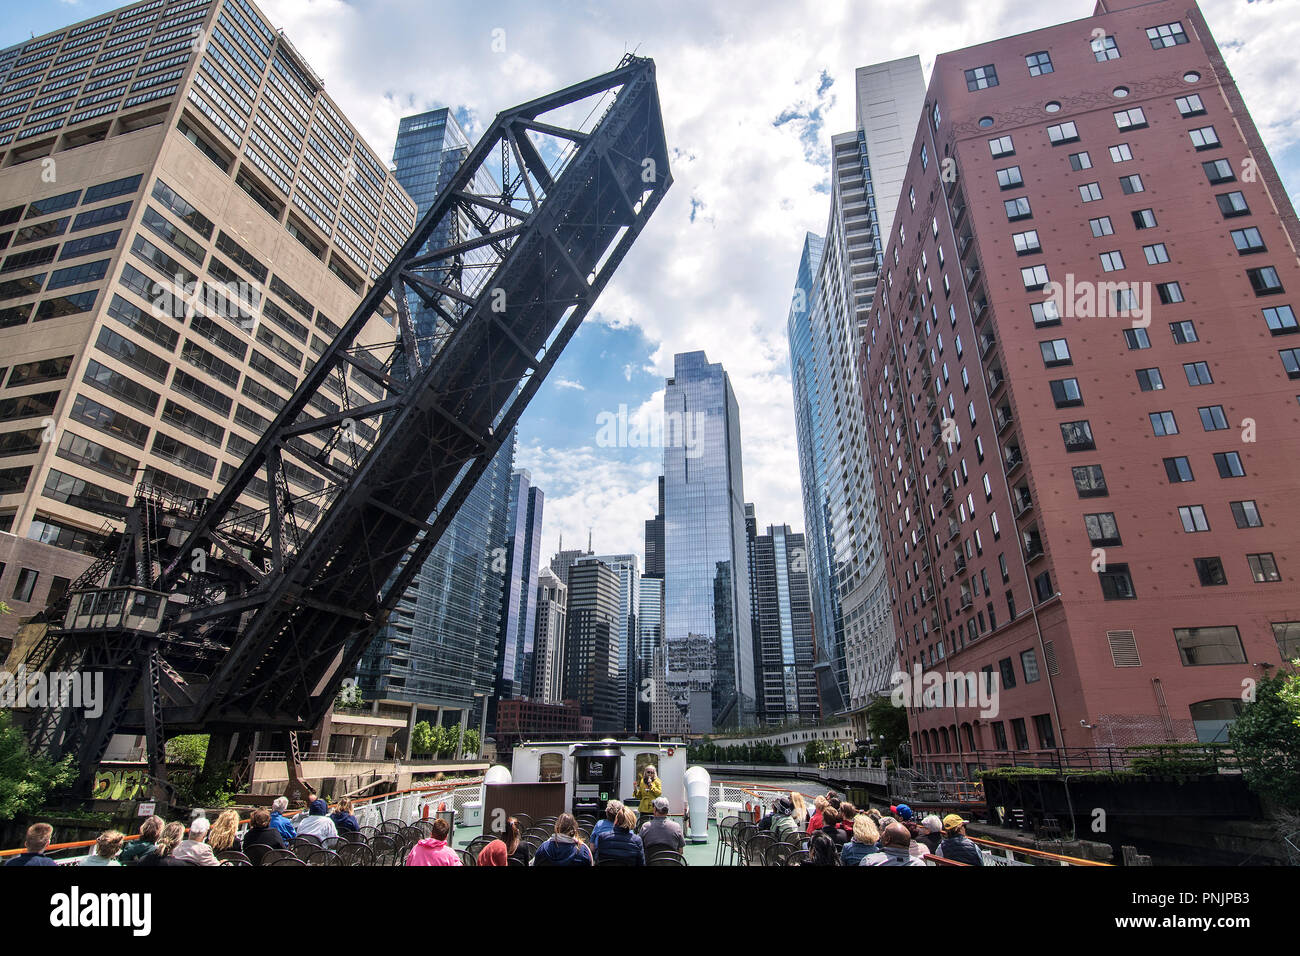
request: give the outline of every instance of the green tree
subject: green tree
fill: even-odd
[[[431,726],[428,721],[419,721],[413,727],[411,740],[413,753],[421,755],[433,753],[435,749],[435,737]]]
[[[13,725],[12,716],[8,711],[0,710],[0,821],[8,821],[20,816],[35,813],[43,803],[50,792],[73,782],[75,775],[72,754],[57,763],[44,755],[32,753],[25,735],[21,729]]]
[[[888,757],[897,758],[901,749],[908,739],[908,728],[906,708],[895,707],[889,696],[878,696],[872,700],[868,706],[866,715],[871,734],[877,738],[880,749]]]
[[[1296,702],[1300,680],[1295,673],[1277,672],[1260,681],[1256,687],[1254,701],[1247,704],[1229,731],[1229,739],[1242,765],[1244,780],[1252,790],[1288,809],[1300,809],[1300,719],[1300,706]]]
[[[181,735],[167,740],[165,748],[167,762],[199,767],[204,765],[210,735]]]
[[[439,728],[442,732],[442,746],[440,750],[440,755],[447,758],[454,757],[460,738],[461,731],[459,725],[444,725]]]
[[[341,687],[335,699],[335,707],[341,709],[357,710],[363,707],[365,702],[358,684],[351,683]]]
[[[482,744],[479,731],[471,728],[465,731],[464,738],[464,754],[467,759],[477,759],[481,752],[481,748]]]
[[[1292,673],[1287,676],[1284,684],[1279,690],[1279,696],[1284,703],[1291,708],[1295,715],[1294,719],[1295,725],[1300,726],[1300,673]],[[1293,667],[1300,668],[1300,660],[1291,661]]]

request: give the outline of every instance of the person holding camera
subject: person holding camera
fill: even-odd
[[[654,812],[654,800],[662,795],[662,782],[658,777],[656,768],[652,765],[647,765],[635,783],[633,797],[639,799],[639,811],[642,818],[652,817]]]

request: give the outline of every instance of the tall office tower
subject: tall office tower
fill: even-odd
[[[646,520],[644,540],[646,570],[645,576],[663,579],[664,573],[664,476],[659,476],[658,481],[658,509],[655,518]]]
[[[483,474],[406,591],[393,618],[363,659],[359,677],[363,694],[386,705],[411,709],[410,719],[441,719],[446,712],[475,727],[483,723],[483,705],[494,718],[494,704],[503,689],[501,667],[506,649],[502,629],[509,614],[503,595],[508,584],[528,587],[514,596],[516,605],[532,598],[532,586],[521,581],[510,561],[509,540],[519,515],[510,511],[516,436],[511,434]],[[469,142],[449,109],[444,108],[401,118],[393,151],[394,175],[415,202],[420,216],[426,215],[469,151]],[[407,301],[422,361],[429,360],[436,340],[448,330],[438,313],[413,293]],[[428,251],[451,244],[469,234],[471,225],[453,218],[425,244]],[[511,640],[511,671],[516,667],[514,648],[531,643],[532,627],[523,632],[516,617]],[[474,183],[475,192],[491,194],[500,188],[483,174]]]
[[[635,726],[636,718],[637,683],[636,679],[638,638],[637,623],[640,577],[638,556],[634,554],[618,554],[614,555],[597,555],[596,558],[611,567],[619,576],[619,616],[618,667],[619,695],[622,703],[624,724],[618,729],[625,731]]]
[[[1,589],[15,613],[0,625],[10,630],[84,571],[114,523],[82,505],[96,499],[125,504],[142,481],[171,496],[211,498],[234,471],[415,226],[415,204],[322,88],[321,80],[248,0],[148,0],[25,42],[0,54],[0,249],[0,356],[6,371],[0,396],[0,529]],[[322,453],[341,461],[354,447],[322,452],[310,440],[286,451],[283,479],[304,495],[324,484],[310,459]],[[337,408],[383,399],[382,387],[358,373],[336,389]],[[256,478],[240,499],[250,513],[268,510],[266,483]],[[392,343],[392,327],[376,319],[357,344]],[[356,428],[362,447],[374,437],[363,423]]]
[[[531,475],[525,470],[514,470],[509,487],[507,524],[508,534],[505,547],[506,581],[503,589],[499,647],[497,657],[498,669],[497,698],[529,696],[534,685],[534,641],[536,629],[538,568],[540,554],[544,496],[540,488],[531,485]]]
[[[788,321],[796,423],[808,536],[818,683],[822,714],[849,713],[864,731],[863,709],[872,696],[888,688],[896,657],[867,452],[858,362],[863,327],[870,308],[880,261],[881,237],[888,235],[907,160],[907,134],[922,106],[924,86],[919,59],[912,57],[861,68],[856,72],[857,131],[832,138],[831,205],[825,241],[807,235]]]
[[[677,353],[673,377],[666,381],[664,475],[665,633],[668,693],[693,732],[709,732],[715,728],[753,725],[755,717],[753,650],[748,587],[749,575],[744,523],[739,411],[728,375],[719,364],[710,364],[704,352]]]
[[[390,708],[409,711],[408,723],[455,721],[478,728],[496,691],[502,596],[506,583],[508,504],[516,439],[513,431],[497,455],[472,489],[458,513],[411,582],[385,625],[362,657],[358,679],[364,698]]]
[[[637,641],[633,682],[635,698],[635,722],[630,729],[638,732],[652,730],[653,705],[657,692],[656,679],[662,681],[662,675],[656,674],[654,667],[655,660],[663,642],[664,578],[642,575],[639,587],[638,611],[636,621]]]
[[[760,722],[770,725],[816,720],[820,715],[814,668],[813,628],[805,535],[792,532],[788,525],[771,525],[765,535],[755,535],[752,540],[755,651],[757,664],[756,685],[758,693]]]
[[[561,549],[551,559],[549,566],[562,583],[568,583],[568,573],[572,566],[582,557],[592,556],[592,552],[579,549],[575,550],[563,550],[561,541]]]
[[[657,510],[655,518],[646,520],[644,547],[646,570],[641,579],[637,628],[638,637],[636,658],[637,668],[634,683],[637,689],[636,720],[633,728],[638,731],[658,731],[655,721],[657,695],[662,692],[665,676],[662,670],[665,660],[662,650],[664,630],[664,479],[661,475],[657,482]]]
[[[394,174],[416,203],[421,216],[426,213],[444,187],[454,177],[471,148],[470,142],[450,109],[444,107],[400,119],[393,154]],[[445,332],[448,328],[436,312],[414,293],[408,296],[408,304],[422,359],[428,361],[440,328]],[[447,221],[426,243],[426,251],[432,251],[452,245],[477,235],[473,224],[464,213]],[[500,193],[500,186],[486,172],[480,171],[474,180],[473,191],[482,195]],[[466,254],[469,262],[486,261],[485,254],[472,250]]]
[[[578,559],[568,571],[568,609],[565,644],[566,672],[564,698],[578,700],[582,716],[591,718],[595,732],[622,733],[625,717],[618,672],[618,649],[623,630],[620,614],[620,580],[617,572],[601,560],[589,556]]]
[[[530,696],[544,703],[560,703],[564,698],[565,643],[568,588],[549,567],[544,567],[538,572],[536,626],[534,649],[534,683]]]
[[[899,651],[907,665],[997,677],[996,713],[949,706],[909,710],[914,755],[935,774],[961,777],[1014,751],[1222,739],[1240,708],[1243,684],[1298,654],[1294,473],[1300,450],[1296,413],[1300,358],[1293,295],[1300,287],[1295,212],[1204,19],[1194,3],[1105,1],[1091,17],[938,56],[910,152],[910,164],[870,322],[864,389],[891,586],[896,590]]]

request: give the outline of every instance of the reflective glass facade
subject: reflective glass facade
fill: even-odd
[[[515,443],[513,433],[501,454],[493,460],[406,591],[389,621],[363,656],[359,681],[365,699],[410,701],[424,705],[472,709],[471,725],[479,716],[474,692],[489,700],[494,690],[505,565],[498,558],[506,537],[507,499]]]
[[[619,576],[619,620],[621,631],[619,639],[618,655],[619,695],[622,703],[626,725],[625,729],[630,729],[635,721],[635,705],[638,595],[640,579],[638,556],[632,554],[596,556],[599,560],[611,567]]]
[[[758,668],[756,679],[761,722],[776,725],[802,720],[815,720],[819,715],[816,681],[813,669],[814,652],[808,569],[808,554],[804,535],[791,532],[789,525],[769,526],[766,535],[752,537],[751,548],[755,649]]]
[[[636,696],[636,724],[633,731],[651,730],[653,717],[652,705],[657,691],[654,664],[662,646],[664,605],[664,578],[645,575],[641,577],[636,627],[637,637],[636,669],[633,683]],[[662,683],[662,674],[657,682]]]
[[[544,495],[540,488],[532,486],[528,471],[516,470],[511,477],[508,499],[507,536],[504,555],[506,577],[503,593],[497,698],[510,698],[530,695],[534,684],[534,642],[536,626],[538,569],[540,554]]]
[[[363,659],[360,684],[367,699],[405,700],[443,707],[473,707],[470,723],[480,718],[479,705],[496,697],[511,513],[509,506],[516,438],[513,431],[471,492],[399,604],[392,622],[384,628]],[[395,178],[406,187],[423,218],[468,152],[468,141],[448,109],[402,118],[394,150]],[[413,298],[408,302],[423,357],[429,357],[437,324],[437,315]],[[453,235],[434,235],[425,249],[433,249],[454,240]],[[475,186],[490,193],[490,181]]]
[[[664,479],[666,690],[693,732],[710,732],[716,727],[753,725],[755,718],[754,670],[738,406],[728,376],[720,364],[710,364],[703,351],[676,354],[674,376],[666,382]]]
[[[860,391],[859,355],[880,269],[880,242],[889,235],[907,161],[903,132],[919,113],[925,93],[919,58],[911,57],[861,68],[857,72],[857,130],[832,137],[832,200],[824,242],[810,235],[805,242],[788,323],[800,463],[803,482],[816,646],[816,670],[822,715],[857,711],[887,687],[897,659],[866,436],[865,413]]]

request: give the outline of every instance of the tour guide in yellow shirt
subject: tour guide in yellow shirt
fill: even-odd
[[[636,781],[633,794],[634,798],[639,798],[639,811],[642,816],[652,816],[654,811],[653,800],[662,795],[662,781],[658,778],[655,766],[648,765],[644,769],[640,778]]]

